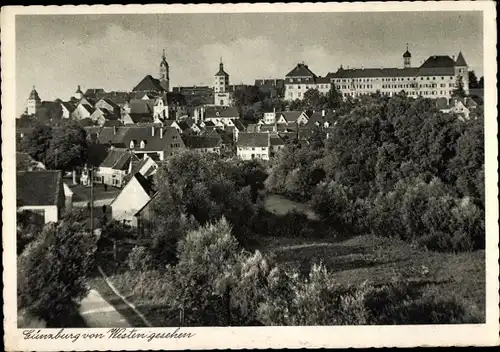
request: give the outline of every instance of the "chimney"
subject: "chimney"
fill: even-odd
[[[153,124],[151,127],[152,136],[154,137],[155,133],[155,127]]]
[[[325,117],[325,111],[323,108],[322,113],[322,117]]]
[[[164,138],[163,137],[163,127],[161,127],[160,130],[160,139]]]

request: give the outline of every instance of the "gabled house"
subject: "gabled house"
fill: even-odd
[[[150,125],[152,126],[142,126],[130,127],[124,135],[123,140],[124,145],[140,158],[141,158],[145,155],[152,157],[156,155],[162,161],[179,150],[185,147],[184,143],[179,133],[176,128]]]
[[[246,133],[240,133],[237,143],[237,156],[244,160],[259,159],[265,160],[269,160],[271,151],[270,144],[270,133]]]
[[[41,217],[43,217],[44,223],[54,222],[58,222],[65,207],[65,196],[62,175],[61,171],[46,171],[23,171],[17,172],[16,183],[16,206],[18,211],[28,211],[37,214]]]
[[[307,124],[309,118],[308,117],[305,112],[301,111],[288,111],[284,112],[280,112],[277,116],[277,123],[280,124],[290,125],[294,124],[299,125],[303,125]]]
[[[163,94],[163,95],[159,97],[154,100],[153,109],[153,114],[154,118],[161,120],[168,120],[169,118],[169,107],[167,99],[166,94]]]
[[[203,116],[204,121],[211,121],[214,123],[222,122],[223,123],[229,120],[237,120],[240,118],[238,110],[236,107],[228,107],[219,106],[213,107],[208,108],[208,107],[204,109],[204,118]]]
[[[103,108],[96,108],[89,118],[96,122],[97,122],[99,126],[102,126],[106,124],[106,122],[111,121],[117,121],[121,120],[119,115],[115,115],[112,111],[107,110]]]
[[[26,153],[18,152],[16,152],[16,167],[17,171],[39,171],[46,170],[46,168],[44,164],[40,162],[34,160],[31,156]]]
[[[114,102],[110,99],[106,98],[101,98],[95,105],[95,109],[105,110],[115,116],[119,116],[120,114],[120,106],[119,106]]]
[[[114,187],[121,188],[124,184],[125,176],[131,172],[132,160],[137,159],[137,157],[130,151],[126,149],[120,149],[116,148],[111,150],[103,162],[99,166],[96,171],[93,178],[95,183],[106,184]]]
[[[197,151],[201,153],[213,153],[220,154],[222,144],[222,140],[220,136],[217,137],[213,136],[184,136],[183,139],[185,146],[190,149]]]
[[[82,102],[77,105],[75,109],[71,114],[71,118],[75,120],[80,120],[90,118],[93,113],[94,113],[95,109],[90,105],[86,103]]]
[[[327,128],[333,125],[334,121],[334,116],[332,112],[331,111],[321,110],[322,111],[313,112],[309,118],[305,126],[309,128],[319,127],[323,128]]]
[[[120,221],[131,226],[137,227],[137,219],[134,215],[147,204],[152,198],[155,192],[152,183],[148,180],[139,172],[136,172],[126,184],[118,195],[111,204],[112,219]]]
[[[151,99],[132,99],[125,104],[123,108],[121,117],[124,124],[149,123],[155,122],[154,115],[154,106],[155,100]]]
[[[64,118],[69,119],[71,116],[76,107],[70,102],[62,102],[60,103],[62,114],[62,118]]]

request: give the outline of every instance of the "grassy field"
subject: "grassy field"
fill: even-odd
[[[358,285],[365,282],[375,285],[398,282],[405,282],[417,288],[423,294],[445,299],[454,296],[464,301],[466,305],[483,317],[485,313],[485,255],[484,251],[454,254],[423,251],[401,241],[365,235],[341,241],[309,241],[287,238],[269,238],[261,242],[261,250],[266,253],[274,253],[278,262],[285,266],[298,266],[303,274],[307,274],[312,264],[321,262],[326,265],[341,285]]]

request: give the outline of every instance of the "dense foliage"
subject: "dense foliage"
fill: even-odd
[[[43,320],[50,327],[67,326],[69,316],[77,310],[78,303],[87,293],[86,279],[92,269],[94,255],[96,248],[96,239],[87,233],[82,233],[78,224],[63,221],[59,224],[48,224],[35,240],[31,242],[18,258],[18,296],[19,308],[23,310],[29,315]]]
[[[414,99],[401,94],[391,98],[375,95],[362,97],[354,102],[344,101],[336,112],[337,122],[323,146],[317,143],[297,145],[291,144],[275,160],[266,183],[267,190],[301,201],[310,201],[315,211],[335,229],[349,233],[360,233],[373,232],[378,235],[399,237],[422,245],[430,249],[445,251],[460,251],[484,248],[484,130],[482,116],[464,122],[451,115],[440,113],[432,100],[420,98]],[[448,221],[431,220],[438,213]],[[436,189],[438,183],[439,194],[431,194],[427,190]],[[465,221],[470,221],[470,225],[464,225]]]

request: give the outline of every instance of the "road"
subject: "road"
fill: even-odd
[[[81,302],[79,311],[81,316],[85,321],[88,327],[95,328],[122,327],[131,327],[128,321],[110,304],[95,290],[91,289],[86,297]]]

